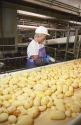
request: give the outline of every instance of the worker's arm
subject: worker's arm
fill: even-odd
[[[37,55],[32,55],[32,57],[31,57],[36,65],[40,66],[45,65],[45,63],[42,58],[41,58]]]

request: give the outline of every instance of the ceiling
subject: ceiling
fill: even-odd
[[[79,12],[78,14],[79,8],[78,10],[78,6],[80,2],[80,0],[29,0],[31,1],[27,0],[14,1],[8,0],[2,0],[6,2],[7,2],[7,1],[11,3],[15,3],[13,4],[16,5],[16,8],[22,11],[22,10],[28,12],[26,11],[33,13],[31,12],[35,13],[35,16],[37,15],[36,14],[45,15],[49,18],[48,19],[46,18],[47,19],[42,18],[44,19],[39,18],[39,17],[30,16],[30,14],[26,15],[18,14],[19,24],[22,23],[22,24],[24,23],[29,25],[30,24],[36,26],[34,25],[38,26],[42,21],[44,25],[55,24],[57,27],[58,28],[60,24],[60,28],[65,27],[63,26],[68,26],[66,25],[70,22],[68,21],[73,21],[73,26],[74,24],[74,20],[76,24],[77,20],[79,22],[81,22],[81,17]],[[23,19],[23,21],[20,21],[20,19]],[[44,23],[44,20],[48,21]],[[51,24],[50,22],[49,20],[51,20]],[[38,21],[38,22],[36,21],[37,19]],[[52,27],[52,26],[53,25],[49,26]],[[73,2],[73,6],[72,4]],[[35,22],[34,20],[35,18]],[[67,11],[64,11],[65,10]]]
[[[81,8],[81,0],[56,0],[58,1],[66,4],[71,5],[78,8]]]

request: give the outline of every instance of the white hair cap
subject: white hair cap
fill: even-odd
[[[43,26],[40,26],[36,28],[35,33],[38,34],[42,34],[49,35],[47,28]]]

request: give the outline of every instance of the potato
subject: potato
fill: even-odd
[[[69,91],[73,92],[73,87],[71,85],[69,88]]]
[[[62,120],[66,118],[64,117],[66,117],[64,112],[56,110],[52,110],[48,112],[49,118],[52,120]]]
[[[60,111],[65,111],[65,106],[62,100],[60,99],[56,99],[54,102],[54,103],[56,106],[56,108]]]
[[[49,100],[47,104],[47,108],[49,108],[53,106],[54,104],[52,99],[50,97]]]
[[[41,99],[38,97],[37,96],[34,100],[34,105],[36,106],[40,106],[41,104]]]
[[[6,113],[1,113],[0,116],[0,123],[3,122],[7,121],[8,117],[8,114]]]
[[[39,113],[39,108],[37,107],[33,107],[29,109],[28,110],[28,116],[29,114],[32,118],[36,118],[39,114],[40,112]]]
[[[32,101],[28,101],[25,103],[24,104],[24,108],[27,109],[31,107],[32,107],[33,103],[33,99]]]
[[[60,104],[56,104],[56,108],[60,111],[65,111],[65,108],[63,103],[58,103]]]
[[[57,97],[54,92],[51,96],[51,97],[53,101],[57,99]]]
[[[63,89],[62,85],[57,85],[57,91],[62,92],[63,90]]]
[[[66,109],[65,114],[67,117],[71,117],[71,111],[67,110]]]
[[[52,111],[53,110],[57,110],[56,106],[51,106]]]
[[[73,83],[72,86],[73,88],[77,89],[79,86],[80,85],[76,82],[77,83]]]
[[[73,95],[73,92],[69,90],[70,91],[66,91],[65,94],[66,97],[69,97]]]
[[[47,105],[48,101],[49,101],[47,97],[43,97],[41,100],[41,105]]]
[[[7,108],[9,114],[10,114],[16,110],[16,106],[13,105]]]
[[[47,96],[51,95],[52,93],[51,89],[46,89],[45,94]]]
[[[59,99],[63,99],[64,97],[64,95],[62,93],[58,95],[57,98]]]
[[[34,122],[32,118],[28,115],[23,115],[21,116],[20,116],[18,120],[16,125],[33,125],[33,121]]]
[[[54,92],[55,92],[57,88],[56,85],[54,85],[51,87],[51,91]]]
[[[8,118],[8,122],[11,123],[16,123],[17,119],[16,116],[12,115],[11,114]]]
[[[63,93],[66,93],[68,90],[69,89],[67,85],[64,85],[63,88]]]
[[[46,105],[42,105],[44,106],[39,106],[39,111],[41,111],[41,112],[46,110]]]
[[[0,107],[0,114],[4,112],[4,113],[8,113],[7,109],[4,107]]]
[[[79,88],[81,88],[81,81],[79,84]]]
[[[68,111],[68,108],[71,112],[75,112],[76,113],[80,112],[80,107],[78,105],[73,102],[70,102],[65,105],[65,106]]]

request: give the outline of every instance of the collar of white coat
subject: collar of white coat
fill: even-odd
[[[32,42],[35,42],[40,48],[44,47],[44,44],[40,44],[36,41],[33,39]]]

